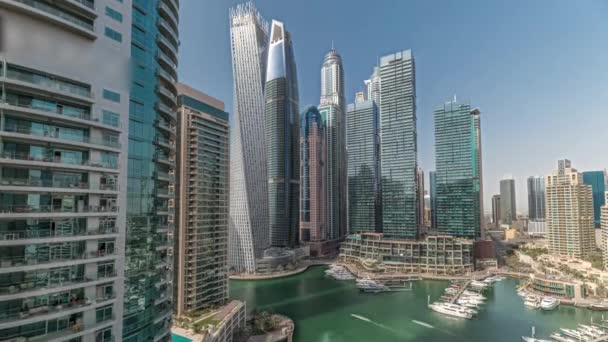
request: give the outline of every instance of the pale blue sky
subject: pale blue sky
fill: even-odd
[[[608,0],[515,0],[503,1],[473,0],[427,0],[423,1],[387,0],[304,0],[259,0],[254,2],[266,20],[281,19],[292,34],[298,72],[301,108],[318,102],[320,83],[320,66],[332,40],[344,59],[347,101],[351,102],[381,55],[407,48],[412,49],[416,59],[416,68],[419,163],[426,171],[434,169],[433,128],[432,112],[435,108],[455,96],[481,109],[485,203],[488,213],[490,196],[498,192],[498,180],[509,174],[516,178],[518,210],[527,212],[525,178],[530,175],[550,173],[559,158],[568,157],[579,170],[602,169],[608,167],[608,103]],[[232,111],[232,72],[229,41],[228,8],[242,1],[224,0],[182,0],[180,4],[180,54],[179,77],[181,81],[224,101],[228,111]]]

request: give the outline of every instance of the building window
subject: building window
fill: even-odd
[[[121,13],[111,8],[106,6],[105,11],[106,15],[111,18],[117,20],[115,21],[121,22],[123,21],[123,17]]]
[[[119,103],[120,103],[120,94],[116,92],[108,90],[109,89],[103,89],[103,97],[104,99]]]
[[[103,110],[103,116],[102,120],[104,124],[115,127],[119,127],[120,121],[120,117],[117,113],[105,110]]]
[[[122,42],[122,34],[108,27],[105,27],[105,35],[109,38],[114,40],[118,42]]]
[[[112,305],[107,306],[96,309],[96,322],[99,323],[112,319]]]

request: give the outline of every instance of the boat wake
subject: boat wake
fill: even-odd
[[[394,330],[380,323],[378,323],[366,317],[359,315],[355,314],[351,314],[352,317],[369,323],[392,333],[398,336],[402,337],[404,336],[401,336],[400,332]]]
[[[431,329],[435,329],[435,327],[427,323],[415,320],[412,320],[412,322],[418,325],[426,327]]]

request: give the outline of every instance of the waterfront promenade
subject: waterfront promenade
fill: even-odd
[[[237,274],[233,274],[229,276],[229,280],[260,280],[273,279],[287,277],[299,274],[305,272],[309,267],[321,265],[328,265],[333,263],[336,261],[333,259],[329,260],[309,260],[301,262],[298,267],[293,270],[289,270],[285,271],[256,274],[249,274],[245,273]]]

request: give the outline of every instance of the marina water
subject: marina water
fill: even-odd
[[[357,342],[428,341],[432,342],[447,341],[473,341],[510,342],[521,341],[521,335],[529,336],[532,326],[536,327],[536,338],[548,338],[551,333],[563,328],[575,328],[577,324],[601,321],[602,313],[564,305],[552,311],[535,310],[525,307],[522,300],[516,293],[517,279],[508,279],[495,283],[492,288],[484,293],[487,299],[477,315],[471,320],[452,318],[434,312],[427,308],[427,296],[436,301],[444,292],[449,283],[444,281],[414,281],[413,291],[389,292],[374,294],[361,293],[357,288],[354,281],[338,281],[324,276],[325,267],[314,267],[301,274],[285,278],[257,281],[230,281],[230,297],[247,301],[247,310],[268,311],[285,314],[294,320],[296,325],[294,342]]]

